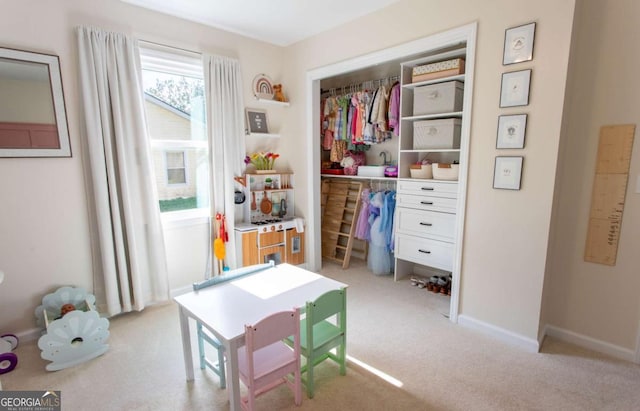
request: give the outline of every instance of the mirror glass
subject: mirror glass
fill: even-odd
[[[70,157],[71,153],[60,71],[59,61],[57,56],[4,48],[0,48],[0,157]]]

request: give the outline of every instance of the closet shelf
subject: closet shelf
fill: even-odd
[[[403,62],[401,66],[409,67],[413,67],[430,63],[449,59],[458,58],[466,58],[466,46],[465,48],[461,48],[447,52],[435,54],[425,57]]]
[[[438,83],[450,81],[459,81],[464,82],[465,78],[465,74],[458,75],[429,80],[401,85],[405,89],[412,89],[423,86]]]
[[[266,133],[249,133],[248,135],[252,137],[267,138],[280,138],[280,134]]]
[[[405,116],[401,117],[401,120],[406,121],[424,120],[428,119],[449,118],[462,118],[463,112],[451,112],[449,113],[443,113],[423,115],[409,116]]]
[[[402,150],[401,148],[400,152],[403,153],[414,153],[433,152],[460,152],[460,149],[414,149]]]
[[[407,177],[405,178],[400,178],[399,181],[406,181],[417,182],[415,181],[424,182],[431,182],[441,184],[439,183],[450,184],[458,184],[459,180],[443,180],[431,179],[427,179],[413,178]]]
[[[369,181],[373,180],[392,181],[397,181],[397,177],[374,177],[351,175],[343,175],[325,174],[321,174],[321,177],[328,178],[348,179],[351,180],[365,180]]]
[[[256,97],[256,100],[260,103],[261,103],[280,106],[284,107],[288,107],[290,106],[290,102],[283,102],[275,100],[269,99],[265,99]]]

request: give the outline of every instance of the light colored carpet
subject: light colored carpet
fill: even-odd
[[[344,271],[334,264],[325,262],[323,274],[349,284],[348,295],[348,354],[355,359],[387,374],[399,381],[398,388],[354,362],[349,363],[346,376],[339,376],[337,365],[327,361],[317,368],[315,399],[303,398],[302,406],[296,408],[290,391],[283,386],[258,398],[259,410],[614,410],[640,410],[640,366],[611,358],[549,338],[545,342],[541,353],[528,353],[487,336],[451,323],[442,313],[447,313],[448,298],[411,286],[408,280],[396,282],[390,277],[377,277],[368,272],[363,262],[352,260],[352,269]],[[72,368],[48,373],[35,342],[22,342],[15,352],[19,358],[18,368],[0,377],[4,390],[62,390],[62,410],[229,410],[226,390],[219,389],[217,377],[211,372],[196,369],[194,382],[186,383],[182,356],[177,307],[173,303],[110,319],[109,349],[103,356]]]

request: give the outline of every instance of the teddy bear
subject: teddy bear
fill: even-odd
[[[275,84],[273,85],[274,95],[274,100],[282,102],[286,102],[287,101],[282,91],[282,84]]]

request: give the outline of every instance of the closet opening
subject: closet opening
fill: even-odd
[[[450,278],[449,319],[456,323],[458,313],[464,216],[475,46],[477,22],[464,26],[346,61],[309,71],[307,75],[307,105],[308,165],[307,172],[311,183],[308,187],[308,222],[311,226],[312,239],[309,243],[309,267],[314,270],[320,270],[324,258],[341,263],[345,270],[356,257],[366,262],[373,275],[393,274],[395,281],[404,280],[408,283],[433,277]],[[464,101],[459,111],[424,117],[413,113],[413,95],[419,86],[430,85],[432,81],[411,84],[412,67],[461,56],[466,62],[466,74],[449,80],[460,82],[464,91]],[[355,107],[364,100],[371,99],[377,93],[384,93],[389,100],[394,85],[399,89],[399,104],[396,123],[375,136],[354,134],[346,141],[342,126],[356,133],[357,110],[337,118],[332,108],[335,103],[343,110],[351,103]],[[441,117],[460,126],[460,144],[453,149],[425,149],[412,147],[414,121]],[[365,197],[383,208],[393,203],[393,215],[386,215],[385,224],[391,224],[392,231],[383,231],[384,244],[361,241],[361,233],[357,233],[359,214]],[[434,161],[456,163],[457,181],[439,181],[424,177],[414,179],[409,166],[424,158]],[[448,227],[446,232],[423,237],[411,231],[412,221],[418,226],[431,226],[423,220],[425,214],[442,219]],[[444,207],[426,211],[418,209],[431,201],[418,196],[429,190],[428,194],[445,198]],[[328,211],[347,224],[341,228],[331,227],[322,218]],[[367,144],[353,144],[356,137],[367,139]],[[372,265],[369,256],[373,246],[376,258]],[[333,129],[333,137],[325,132],[329,128]],[[349,170],[354,164],[362,171]],[[400,221],[397,213],[401,208],[403,213]],[[326,123],[336,121],[343,122],[338,125]],[[406,202],[417,200],[416,206]]]

